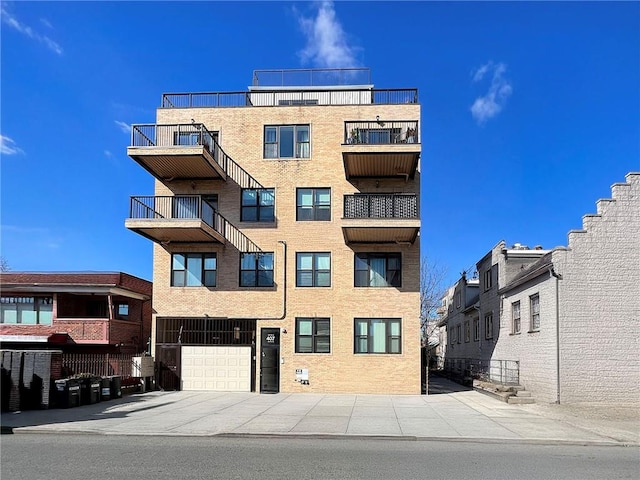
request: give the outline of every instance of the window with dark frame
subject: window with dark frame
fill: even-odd
[[[272,252],[263,252],[261,253],[241,253],[240,260],[240,287],[274,287],[274,265]]]
[[[298,188],[296,194],[296,221],[331,221],[331,190],[328,188]]]
[[[490,268],[484,272],[484,291],[489,290],[492,286],[492,269]]]
[[[330,353],[330,318],[296,318],[295,353]]]
[[[296,253],[296,287],[331,287],[331,254],[328,252],[310,253],[306,252]]]
[[[53,297],[49,296],[37,297],[16,297],[2,296],[0,299],[0,324],[50,325],[52,323],[53,313]]]
[[[490,313],[486,315],[485,315],[484,319],[485,327],[485,338],[488,339],[492,339],[493,337],[493,315],[494,314]]]
[[[124,320],[128,320],[129,318],[129,306],[128,302],[122,301],[116,302],[115,309],[116,318],[119,319]]]
[[[264,159],[310,158],[310,129],[309,125],[281,125],[279,126],[264,126]]]
[[[217,277],[217,258],[216,253],[174,253],[172,256],[171,287],[197,287],[201,286],[212,287],[216,287]]]
[[[354,353],[359,354],[401,354],[401,319],[381,318],[356,318],[354,321]]]
[[[531,331],[540,331],[540,304],[539,293],[534,295],[530,296],[530,316],[531,314],[530,327]]]
[[[275,196],[274,189],[243,189],[241,200],[241,221],[246,222],[275,222],[275,212],[274,208],[275,202]]]
[[[462,326],[463,325],[459,324],[457,326],[457,332],[456,334],[457,342],[459,345],[462,341]]]
[[[520,301],[512,302],[512,334],[519,334],[521,331],[521,316]]]
[[[470,324],[469,320],[466,320],[464,324],[464,329],[465,343],[466,343],[470,342]]]
[[[354,283],[356,287],[401,287],[401,253],[356,253],[354,257],[355,258],[354,275]]]
[[[474,337],[474,341],[479,341],[480,337],[480,327],[479,318],[475,318],[473,319]]]

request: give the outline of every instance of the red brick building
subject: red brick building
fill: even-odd
[[[104,352],[137,353],[146,350],[151,333],[152,309],[151,304],[152,282],[121,272],[3,272],[0,276],[0,346],[4,349],[37,349],[54,348],[72,352]]]

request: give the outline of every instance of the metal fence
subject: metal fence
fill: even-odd
[[[513,360],[483,360],[464,358],[458,358],[456,359],[445,359],[444,364],[444,371],[448,374],[457,377],[463,378],[467,377],[484,381],[506,385],[519,385],[519,361]]]
[[[133,357],[144,356],[144,353],[134,354],[118,354],[108,353],[96,354],[74,353],[62,353],[62,376],[65,377],[77,374],[88,373],[100,376],[109,376],[116,375],[120,376],[124,379],[132,377]]]

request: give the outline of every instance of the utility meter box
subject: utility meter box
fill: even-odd
[[[132,377],[154,377],[154,358],[150,356],[143,356],[139,357],[132,357]]]

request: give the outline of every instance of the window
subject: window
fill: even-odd
[[[531,318],[530,325],[531,331],[538,331],[540,328],[540,304],[539,295],[535,294],[530,297],[530,306]]]
[[[456,294],[456,307],[458,310],[461,306],[461,293],[459,290]]]
[[[277,158],[309,158],[310,154],[310,144],[309,125],[284,125],[280,126],[265,126],[264,135],[264,158],[270,159]]]
[[[216,253],[187,253],[183,254],[172,254],[171,287],[199,286],[216,287],[216,282],[217,262]]]
[[[489,269],[485,271],[484,276],[484,291],[489,290],[492,286],[492,271],[490,267]]]
[[[119,319],[124,320],[128,320],[129,318],[129,306],[127,302],[117,302],[115,305],[115,310],[116,318]]]
[[[331,286],[331,254],[327,252],[323,253],[296,253],[296,287],[327,287]]]
[[[493,317],[492,313],[488,313],[490,314],[485,315],[485,339],[489,339],[493,338]]]
[[[464,329],[465,341],[466,343],[470,342],[470,323],[468,319],[464,324]]]
[[[401,287],[401,253],[388,253],[384,254],[370,253],[357,253],[355,256],[355,287]]]
[[[473,322],[474,336],[474,341],[479,341],[480,337],[480,331],[479,318],[474,318]]]
[[[296,221],[327,221],[331,219],[330,188],[324,188],[317,189],[307,188],[299,188],[297,191],[297,201],[296,199],[297,212]]]
[[[451,345],[454,345],[456,342],[456,330],[453,326],[451,329]]]
[[[330,318],[296,318],[296,326],[295,353],[330,353]]]
[[[240,263],[240,287],[272,287],[274,284],[274,272],[273,253],[242,253]]]
[[[521,330],[521,323],[520,302],[518,301],[512,303],[512,334],[519,334]]]
[[[0,323],[7,324],[19,324],[32,325],[36,324],[49,325],[52,323],[53,311],[53,297],[3,297],[0,297]]]
[[[275,198],[274,189],[242,189],[241,221],[250,222],[275,222],[274,208]]]
[[[457,330],[456,335],[457,343],[460,344],[462,340],[462,335],[461,331],[462,325],[460,324],[457,325]]]
[[[373,354],[377,353],[384,354],[397,354],[401,353],[401,319],[373,319],[355,318],[355,338],[354,351],[356,354],[361,353],[366,353]]]

